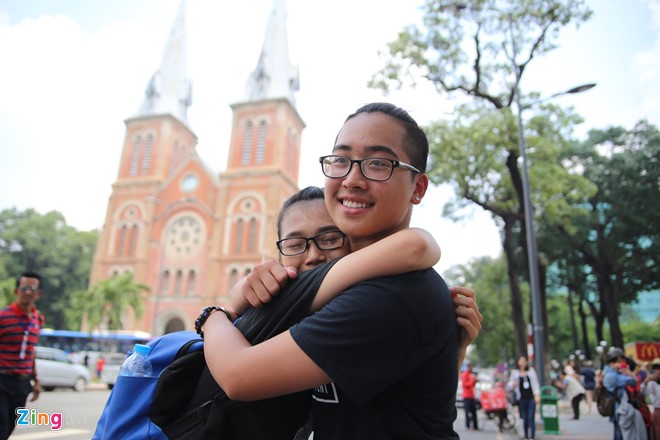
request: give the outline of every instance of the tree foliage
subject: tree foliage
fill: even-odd
[[[88,291],[77,291],[72,295],[69,315],[72,322],[86,320],[88,325],[92,329],[99,329],[118,330],[123,330],[122,317],[127,310],[132,310],[138,318],[141,318],[144,312],[142,293],[150,290],[148,286],[136,282],[131,273],[127,272],[99,282]]]
[[[0,279],[7,280],[2,282],[3,294],[9,285],[12,293],[16,276],[25,271],[37,271],[42,277],[43,293],[37,305],[46,317],[47,326],[55,328],[68,328],[73,324],[67,321],[66,312],[69,294],[74,290],[87,289],[98,234],[96,231],[82,232],[66,224],[64,217],[59,212],[53,211],[42,215],[31,209],[22,211],[12,208],[0,212]]]
[[[660,133],[656,127],[641,120],[631,131],[616,126],[603,130],[592,130],[586,141],[565,152],[563,163],[566,169],[589,180],[597,190],[592,194],[577,201],[569,223],[542,224],[542,232],[546,239],[546,251],[558,261],[570,262],[564,265],[571,268],[571,273],[566,275],[566,282],[574,283],[583,300],[587,302],[596,319],[598,338],[603,338],[602,327],[606,319],[609,326],[612,345],[623,346],[624,340],[619,323],[620,304],[634,302],[639,292],[657,289],[660,277],[656,260],[660,252],[660,167],[657,160],[660,155]]]
[[[592,11],[580,0],[470,0],[463,2],[448,0],[427,0],[423,8],[423,27],[410,26],[399,33],[397,40],[389,43],[382,55],[386,64],[371,80],[369,85],[387,91],[391,86],[400,87],[407,83],[414,85],[421,78],[432,83],[440,93],[461,94],[487,102],[494,108],[510,107],[514,101],[516,85],[522,77],[525,69],[533,59],[555,49],[560,30],[571,23],[578,27],[591,17]]]
[[[496,317],[506,317],[510,315],[511,292],[508,286],[506,262],[503,258],[492,259],[489,256],[472,260],[466,265],[461,265],[451,268],[445,275],[451,284],[468,286],[476,291],[479,308],[484,317],[480,334],[474,344],[475,348],[470,352],[470,360],[477,362],[482,365],[495,365],[501,362],[507,362],[519,353],[515,346],[514,327],[510,319],[500,319]]]
[[[436,154],[431,166],[437,182],[457,182],[457,196],[491,211],[500,222],[512,299],[512,319],[514,323],[518,351],[526,352],[526,335],[522,308],[520,251],[526,255],[522,175],[518,165],[520,141],[511,112],[512,103],[525,101],[518,88],[526,68],[533,59],[555,48],[559,31],[570,23],[578,26],[590,17],[591,13],[582,0],[476,0],[464,2],[441,0],[428,0],[423,8],[423,27],[411,26],[399,33],[397,40],[390,42],[383,54],[385,65],[370,81],[370,86],[386,90],[422,79],[431,82],[440,93],[466,98],[473,101],[459,110],[454,126],[436,124],[430,129]],[[566,142],[554,143],[552,136],[539,132],[538,142],[528,141],[530,147],[539,146],[528,155],[535,156],[534,167],[543,172],[544,182],[531,178],[536,199],[549,200],[546,192],[535,185],[549,185],[556,182],[562,190],[570,176],[556,164],[557,146],[562,147]],[[541,303],[543,321],[542,326],[546,326],[545,299]],[[542,121],[547,127],[560,126],[546,119]],[[538,94],[530,94],[531,101],[538,100]],[[484,113],[487,108],[501,113]],[[442,144],[454,140],[448,149]],[[479,114],[469,115],[468,107]],[[451,171],[454,166],[463,176]],[[452,164],[444,166],[443,162],[449,159]],[[565,138],[565,132],[554,130]]]

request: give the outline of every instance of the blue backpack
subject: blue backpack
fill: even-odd
[[[184,438],[177,434],[168,434],[166,428],[177,419],[190,401],[191,396],[200,382],[203,370],[206,366],[203,353],[203,340],[193,331],[181,331],[164,335],[149,342],[151,350],[148,356],[152,364],[154,377],[135,377],[119,376],[109,397],[96,429],[93,439],[155,439]],[[211,377],[207,397],[209,401],[218,395],[225,395]],[[164,396],[159,396],[163,389],[168,393]],[[177,383],[172,383],[173,378]]]
[[[149,342],[151,350],[148,356],[152,364],[154,378],[118,376],[99,421],[93,439],[116,440],[175,439],[180,440],[229,438],[235,440],[265,438],[272,440],[289,440],[296,436],[306,439],[311,429],[308,416],[311,406],[311,394],[304,392],[251,403],[231,401],[213,378],[205,362],[202,339],[193,331],[181,331],[161,336]],[[257,309],[249,309],[235,325],[253,345],[285,331],[308,315],[311,303],[325,275],[335,262],[303,273],[269,303]]]

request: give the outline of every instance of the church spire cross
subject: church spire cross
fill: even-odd
[[[286,0],[273,0],[272,7],[260,56],[256,68],[249,77],[246,85],[244,99],[248,101],[255,101],[280,98],[285,98],[295,105],[294,92],[299,91],[299,74],[297,66],[291,64],[289,56],[288,40],[286,28]]]
[[[150,81],[145,92],[145,97],[137,116],[142,116],[170,114],[188,126],[187,111],[191,103],[191,84],[186,75],[186,40],[185,23],[186,1],[182,0],[179,9],[178,13],[165,48],[161,64],[159,70],[155,72]]]

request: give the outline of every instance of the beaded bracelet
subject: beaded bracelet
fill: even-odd
[[[195,327],[196,333],[200,335],[201,338],[204,338],[204,334],[202,330],[202,327],[205,323],[210,315],[215,311],[222,311],[227,317],[231,322],[232,320],[231,315],[229,311],[223,307],[213,306],[209,306],[202,309],[200,316],[196,319],[195,323]]]

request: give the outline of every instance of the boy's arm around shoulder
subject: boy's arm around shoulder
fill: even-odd
[[[203,327],[205,343],[204,355],[211,373],[216,381],[232,400],[254,401],[310,389],[316,386],[328,383],[332,380],[318,365],[311,360],[294,341],[288,330],[253,347],[224,314],[215,312],[210,315]]]
[[[359,282],[378,277],[399,274],[429,268],[439,261],[441,254],[440,247],[430,233],[422,229],[416,228],[409,228],[397,232],[344,257],[333,266],[325,277],[311,306],[311,311],[316,311],[350,286]]]

